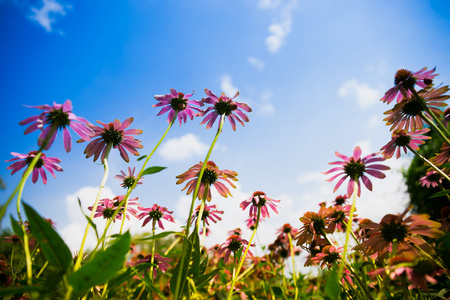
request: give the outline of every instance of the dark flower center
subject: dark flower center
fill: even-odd
[[[122,187],[127,188],[131,188],[135,182],[137,180],[133,177],[126,177],[123,181],[123,183],[121,185]]]
[[[163,214],[161,211],[157,210],[153,210],[148,213],[148,214],[152,220],[160,220],[162,218]]]
[[[61,109],[57,110],[54,110],[50,111],[47,115],[47,119],[50,123],[50,124],[58,126],[58,129],[65,128],[66,126],[70,124],[70,120],[68,114]]]
[[[414,88],[415,82],[416,84],[416,80],[413,76],[412,78],[413,73],[411,71],[403,69],[401,69],[397,71],[395,77],[394,82],[396,86],[402,83],[402,86],[406,89],[410,89]]]
[[[205,209],[202,214],[201,221],[202,219],[202,221],[206,219],[210,214],[209,210]],[[198,216],[199,210],[197,213],[197,217]]]
[[[242,246],[242,242],[239,240],[235,238],[236,239],[232,239],[232,240],[227,247],[229,249],[234,252],[238,251]]]
[[[328,264],[332,264],[337,261],[340,257],[339,253],[333,252],[334,253],[330,253],[324,257],[324,261]]]
[[[322,228],[323,230],[325,227],[325,222],[324,218],[322,218],[317,215],[316,215],[312,217],[311,220],[313,224],[314,229],[316,232],[316,234],[322,232]]]
[[[109,219],[110,218],[112,217],[114,213],[114,209],[110,208],[105,208],[102,213],[104,217]]]
[[[292,231],[292,227],[288,224],[287,224],[283,226],[283,233],[291,233]]]
[[[421,103],[418,101],[414,99],[408,99],[406,103],[405,102],[401,108],[403,113],[409,116],[415,116],[420,115],[423,110],[424,112],[424,109]]]
[[[233,101],[229,100],[223,100],[221,96],[219,99],[220,100],[216,102],[214,107],[217,114],[221,115],[225,115],[227,116],[231,114],[232,112],[233,111],[237,109],[237,106]]]
[[[365,170],[365,166],[361,161],[361,159],[355,162],[353,158],[354,157],[352,157],[349,163],[348,163],[344,166],[344,170],[347,175],[351,178],[356,181],[357,180],[362,176]]]
[[[389,222],[391,223],[386,223],[382,224],[381,228],[381,232],[383,239],[389,242],[393,242],[395,240],[399,241],[397,242],[402,242],[405,238],[407,236],[408,230],[406,226],[400,223],[393,221]]]
[[[427,180],[431,182],[440,182],[441,178],[441,175],[436,172],[437,173],[432,173],[427,176]]]
[[[109,129],[106,129],[102,134],[102,139],[106,142],[104,143],[108,144],[112,143],[114,147],[115,146],[119,145],[122,141],[123,139],[123,131],[119,131],[114,129],[113,123],[109,123]]]
[[[285,248],[281,248],[279,252],[280,256],[283,258],[287,258],[289,255],[289,250]]]
[[[210,185],[216,182],[218,176],[215,170],[207,169],[205,169],[203,174],[202,177],[201,182],[205,184]]]
[[[332,215],[332,218],[336,219],[333,221],[336,223],[343,223],[343,220],[344,222],[346,216],[344,211],[340,210],[338,211],[334,211]]]
[[[345,204],[346,198],[341,196],[338,196],[335,200],[335,205],[338,206],[343,206],[341,205]]]
[[[183,99],[184,95],[183,93],[178,93],[178,97],[176,98],[172,98],[170,102],[170,104],[173,110],[177,111],[181,111],[187,108],[187,99]]]
[[[26,159],[26,163],[29,165],[31,163],[38,152],[39,151],[32,151],[30,152],[29,152],[27,157]],[[47,156],[43,153],[42,153],[35,166],[35,168],[41,168],[44,164],[43,156],[44,157],[46,157]]]
[[[261,197],[266,195],[262,192],[256,192],[253,194],[252,201],[253,205],[259,207],[261,207],[265,205],[266,201],[265,197]],[[256,202],[255,197],[258,197],[258,202]]]
[[[412,138],[410,137],[412,136],[407,135],[403,132],[401,133],[400,133],[398,137],[396,137],[394,142],[396,146],[407,146],[410,142]]]

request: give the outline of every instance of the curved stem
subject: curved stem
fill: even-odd
[[[415,150],[413,149],[409,146],[407,146],[409,150],[419,157],[421,159],[428,164],[441,175],[450,182],[450,177],[446,174],[440,169],[427,159]]]
[[[97,209],[101,194],[106,183],[106,181],[108,177],[109,172],[109,168],[108,159],[110,151],[112,147],[112,143],[108,143],[107,147],[105,150],[105,155],[103,164],[104,166],[104,173],[94,204],[89,218],[92,220],[93,219]],[[90,228],[90,224],[88,221],[85,231],[82,242],[80,247],[79,254],[75,263],[74,267],[74,271],[77,271],[80,267],[83,254],[84,247],[89,229]]]
[[[441,131],[439,127],[437,127],[435,123],[426,116],[422,111],[420,115],[420,116],[432,129],[436,131],[441,138],[449,145],[450,145],[450,141],[448,137]]]
[[[214,147],[222,130],[224,122],[225,115],[222,115],[220,120],[219,127],[213,141],[207,154],[205,158],[201,169],[199,173],[196,186],[194,190],[192,199],[189,213],[186,224],[186,237],[189,237],[190,227],[190,222],[193,212],[194,208],[194,204],[197,197],[199,188],[201,183],[201,179],[203,175],[207,163]],[[182,271],[177,273],[177,278],[174,296],[175,300],[179,299],[181,276]],[[185,256],[182,255],[179,263],[181,267],[184,263]],[[186,242],[183,242],[182,253],[186,252]]]
[[[257,218],[256,223],[252,235],[244,252],[239,263],[235,276],[233,278],[227,300],[231,300],[232,298],[233,293],[235,284],[236,284],[237,280],[236,280],[238,276],[246,257],[254,237],[255,237],[256,232],[259,225],[261,211],[261,207],[259,206],[258,205]]]

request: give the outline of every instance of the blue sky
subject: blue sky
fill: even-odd
[[[343,189],[333,194],[334,183],[324,182],[328,177],[319,173],[329,169],[328,162],[336,160],[334,150],[350,155],[355,145],[361,145],[365,154],[377,151],[390,140],[389,128],[383,124],[383,112],[391,107],[378,101],[392,84],[395,71],[403,67],[415,71],[425,67],[437,67],[437,82],[450,83],[450,61],[447,56],[450,45],[450,9],[447,1],[303,1],[299,0],[183,1],[66,1],[54,0],[24,1],[0,0],[0,51],[2,71],[0,81],[1,117],[8,129],[0,133],[2,142],[0,175],[8,187],[0,192],[1,198],[6,199],[19,181],[19,172],[11,177],[6,160],[12,158],[10,152],[26,153],[36,149],[37,134],[22,135],[25,128],[17,123],[29,116],[37,114],[37,110],[23,106],[72,100],[75,114],[86,118],[93,123],[97,120],[108,122],[134,117],[133,128],[143,129],[141,154],[148,154],[167,126],[166,116],[157,116],[154,95],[168,93],[171,87],[187,94],[195,90],[194,99],[202,99],[205,87],[217,94],[224,92],[231,96],[239,89],[240,96],[235,100],[248,103],[253,109],[249,123],[233,132],[227,123],[211,158],[220,168],[238,171],[239,184],[231,200],[215,196],[212,202],[226,211],[223,222],[211,228],[215,234],[210,243],[222,243],[228,230],[246,226],[242,222],[248,216],[237,207],[256,190],[263,190],[270,198],[281,199],[280,214],[264,222],[262,240],[271,241],[277,229],[287,222],[299,227],[298,218],[308,210],[316,210],[319,202],[333,200]],[[45,216],[53,219],[66,241],[75,248],[78,233],[84,230],[84,221],[76,205],[76,196],[80,197],[85,207],[91,204],[103,172],[103,167],[82,155],[86,144],[75,144],[69,154],[65,153],[60,135],[46,155],[60,158],[64,171],[48,179],[48,185],[27,183],[23,198]],[[160,174],[147,177],[134,194],[143,206],[148,207],[155,203],[170,208],[179,223],[169,228],[176,229],[186,220],[189,199],[177,184],[175,177],[203,159],[216,131],[200,125],[201,119],[194,119],[181,127],[177,125],[172,128],[160,151],[152,158],[151,164],[169,167]],[[406,200],[398,169],[409,161],[405,158],[388,161],[393,168],[383,181],[374,179],[374,193],[364,191],[358,205],[358,214],[378,221],[384,214],[401,212]],[[104,196],[124,193],[114,176],[129,166],[142,166],[133,159],[127,164],[121,160],[117,151],[111,154],[111,173]],[[138,233],[140,225],[136,220],[133,229]]]

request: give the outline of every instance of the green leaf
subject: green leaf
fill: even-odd
[[[144,155],[140,157],[136,160],[139,161],[140,161],[146,158],[147,156],[148,155]]]
[[[44,256],[50,264],[62,271],[66,271],[72,263],[72,256],[70,250],[63,240],[48,222],[41,217],[35,210],[25,203],[23,203],[24,209],[28,219],[30,229],[35,238],[39,242]]]
[[[146,169],[145,169],[141,175],[141,176],[153,174],[157,173],[167,168],[168,167],[152,166],[154,167],[150,167]]]
[[[21,228],[16,220],[10,214],[11,226],[12,227],[14,234],[16,234],[22,241],[23,239],[23,232],[22,228]]]
[[[184,250],[181,254],[181,258],[184,257],[183,260],[180,258],[176,266],[173,271],[173,275],[170,281],[170,287],[171,291],[175,296],[176,287],[179,286],[179,292],[178,296],[180,297],[185,291],[186,278],[188,273],[188,268],[190,263],[192,251],[192,244],[191,239],[185,239],[185,245]],[[178,273],[181,272],[180,280],[178,283]],[[184,262],[181,266],[182,261]]]
[[[131,243],[131,237],[129,232],[127,232],[117,239],[106,249],[98,251],[92,259],[87,262],[76,272],[69,277],[69,282],[72,286],[78,295],[85,293],[88,289],[96,285],[100,285],[105,283],[112,278],[122,268]]]
[[[85,217],[92,228],[93,228],[96,235],[97,240],[99,240],[99,237],[96,224],[92,221],[90,217],[85,214],[82,207],[81,200],[77,197],[78,202],[80,209],[82,213]]]
[[[8,296],[12,296],[16,294],[26,293],[35,292],[48,292],[48,290],[46,288],[37,286],[24,286],[22,287],[13,287],[0,290],[0,297]]]
[[[134,276],[150,268],[153,265],[150,263],[143,263],[138,265],[130,267],[116,274],[116,275],[113,279],[109,281],[109,285],[111,288],[118,287],[125,282],[130,279]]]
[[[195,285],[197,289],[200,288],[206,284],[223,269],[221,268],[217,268],[211,272],[203,275],[201,275],[194,279]]]
[[[430,198],[435,198],[447,195],[448,194],[450,194],[450,189],[445,189],[447,190],[440,191],[436,193],[429,197]]]
[[[338,275],[338,267],[335,267],[330,273],[326,282],[325,291],[327,296],[334,300],[339,298],[340,292],[339,280]]]
[[[192,264],[189,273],[189,275],[193,275],[193,278],[195,278],[199,275],[200,267],[200,260],[201,252],[199,238],[198,232],[196,228],[191,235],[189,239],[191,240],[193,248],[192,251]]]
[[[168,231],[164,232],[157,234],[156,235],[145,238],[136,239],[136,241],[144,241],[156,239],[163,238],[169,235],[173,234],[182,235],[180,236],[185,236],[185,235],[179,232],[173,231]]]

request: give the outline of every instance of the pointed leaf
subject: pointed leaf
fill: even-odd
[[[147,156],[148,155],[144,155],[140,157],[136,160],[139,161],[140,161],[146,158]]]
[[[150,167],[146,169],[145,169],[141,175],[141,176],[153,174],[157,173],[167,168],[168,167],[152,166],[154,167]]]
[[[217,268],[211,272],[203,275],[201,275],[194,279],[195,285],[197,289],[200,288],[206,284],[223,269],[221,268]]]
[[[327,296],[334,300],[339,298],[340,290],[338,275],[338,269],[336,266],[330,273],[326,282],[325,291]]]
[[[126,232],[112,243],[109,247],[104,250],[96,252],[95,256],[84,265],[76,272],[69,277],[69,282],[72,286],[78,295],[85,293],[88,289],[96,285],[100,285],[105,283],[112,278],[122,268],[131,243],[131,237],[129,232]]]
[[[63,240],[50,224],[39,215],[35,210],[25,203],[23,203],[24,209],[28,219],[30,229],[35,238],[39,242],[44,256],[50,264],[62,271],[65,271],[72,263],[72,256],[70,250]]]
[[[12,228],[15,235],[17,235],[22,241],[23,239],[23,232],[22,228],[21,228],[16,220],[10,214],[11,226]]]
[[[81,200],[77,197],[78,202],[80,209],[82,213],[85,217],[92,228],[93,228],[96,235],[97,240],[99,240],[99,237],[96,224],[90,219],[90,217],[85,214],[82,207]]]
[[[170,287],[171,291],[175,296],[176,287],[179,286],[179,292],[178,296],[180,297],[184,292],[187,274],[188,274],[188,269],[191,258],[192,250],[192,243],[189,239],[185,239],[185,246],[181,255],[181,257],[185,258],[179,260],[176,266],[173,271],[173,275],[170,281]],[[180,277],[177,273],[181,272]],[[180,281],[177,281],[179,277]]]
[[[436,193],[429,197],[430,198],[435,198],[447,195],[448,194],[450,194],[450,189],[445,189],[447,190],[440,191]]]

